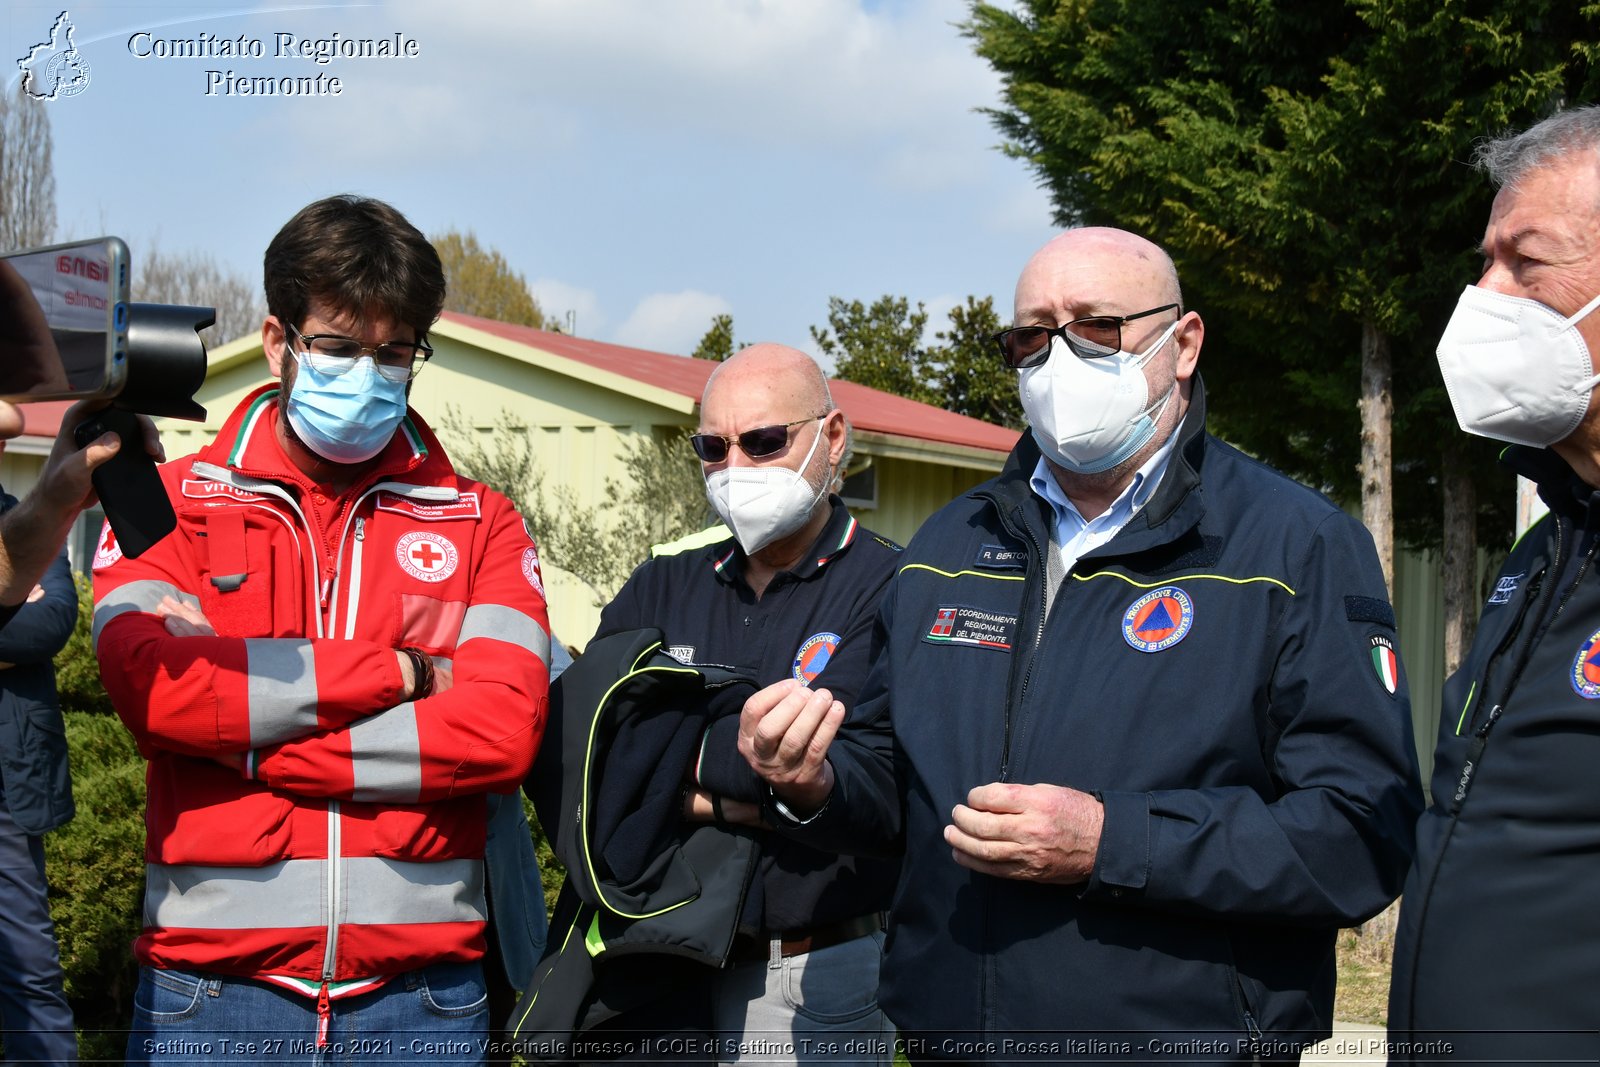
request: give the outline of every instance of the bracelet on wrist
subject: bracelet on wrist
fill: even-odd
[[[415,700],[432,695],[435,684],[435,673],[432,658],[420,649],[412,646],[408,646],[399,650],[411,661],[413,668],[413,685],[408,699]]]

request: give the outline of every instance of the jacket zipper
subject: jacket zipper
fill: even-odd
[[[346,640],[354,639],[362,576],[362,555],[365,538],[365,518],[355,518],[353,540],[349,577],[349,590],[346,603],[345,636]]]
[[[355,515],[367,498],[383,490],[398,491],[401,495],[440,498],[446,493],[452,500],[460,495],[451,490],[433,491],[433,487],[408,486],[403,483],[379,482],[370,487],[351,503],[341,535],[333,573],[324,586],[324,607],[334,604],[328,619],[329,632],[337,630],[335,615],[337,596],[340,585],[345,537],[353,534],[352,558],[349,574],[349,592],[346,606],[345,639],[353,639],[358,612],[362,556],[365,537],[365,518]],[[341,907],[342,841],[341,804],[336,800],[329,800],[328,904],[329,908],[328,936],[324,962],[323,989],[335,978]],[[307,538],[313,539],[307,522]],[[325,1018],[320,1025],[324,1030],[327,1024]]]
[[[362,544],[365,539],[365,520],[354,515],[366,498],[386,488],[405,496],[444,501],[460,498],[456,491],[442,487],[413,486],[404,483],[382,482],[374,484],[351,504],[332,574],[324,580],[318,542],[310,523],[292,495],[275,484],[206,463],[194,463],[190,469],[204,477],[282,500],[299,520],[305,539],[311,546],[311,559],[315,580],[312,587],[320,592],[320,602],[314,610],[316,637],[325,637],[324,614],[337,587],[345,534],[350,532],[353,520],[355,541],[351,571],[352,589],[346,624],[346,639],[353,636],[358,598]],[[341,807],[337,800],[328,801],[328,921],[321,990],[318,999],[318,1048],[325,1047],[331,1015],[329,985],[335,978],[341,906],[342,844]],[[327,629],[334,627],[330,616]],[[240,485],[241,478],[250,484]]]
[[[1416,925],[1418,936],[1411,959],[1412,975],[1417,974],[1423,954],[1429,906],[1440,868],[1459,822],[1459,816],[1474,780],[1486,747],[1488,735],[1504,713],[1504,703],[1533,653],[1534,643],[1531,636],[1527,647],[1483,722],[1476,727],[1448,809],[1449,822],[1422,895],[1421,910]],[[1548,566],[1530,579],[1529,593],[1524,604],[1522,617],[1513,624],[1505,638],[1485,665],[1483,676],[1485,683],[1496,660],[1511,648],[1530,614],[1535,611],[1545,575],[1558,576],[1565,534],[1562,516],[1558,514],[1553,517],[1556,528],[1555,546]],[[1551,617],[1552,624],[1579,583],[1575,580]],[[1410,1012],[1415,1012],[1415,990],[1413,982]],[[1586,559],[1577,576],[1579,580],[1589,563]],[[1538,616],[1534,615],[1533,625],[1538,626]]]
[[[1500,699],[1492,708],[1485,720],[1475,731],[1452,801],[1450,812],[1452,816],[1458,815],[1473,781],[1476,769],[1482,757],[1490,731],[1503,715],[1504,705],[1527,663],[1532,656],[1537,635],[1533,635],[1501,692]],[[1600,545],[1600,537],[1580,564],[1576,575],[1561,596],[1545,628],[1553,626],[1580,585]],[[1558,536],[1556,559],[1559,559],[1560,538]],[[1558,573],[1553,563],[1549,573]]]
[[[1040,544],[1032,530],[1026,530],[1027,534],[1038,561],[1040,580],[1038,584],[1040,610],[1021,685],[1014,701],[1008,697],[1004,715],[1004,729],[1000,781],[1009,781],[1009,761],[1013,707],[1019,710],[1025,701],[1047,620],[1049,568],[1043,554],[1045,550]]]
[[[1003,716],[1002,750],[998,781],[1009,781],[1009,763],[1013,706],[1019,708],[1029,688],[1034,661],[1041,646],[1046,621],[1048,568],[1037,534],[1024,523],[1020,535],[1007,512],[994,497],[987,497],[1004,527],[1013,536],[1021,536],[1031,545],[1041,578],[1038,582],[1040,609],[1022,680],[1013,698],[1009,677]],[[985,963],[980,970],[979,1002],[984,1032],[992,1032],[991,1007],[988,992],[991,976],[991,964]],[[984,928],[983,941],[988,942],[989,911],[993,904],[992,895],[985,891],[982,915]]]
[[[339,927],[339,909],[342,903],[342,895],[340,891],[342,838],[339,801],[330,799],[328,806],[329,821],[328,828],[328,930],[321,989],[318,1000],[319,1023],[318,1028],[318,1048],[327,1046],[327,1031],[331,1015],[329,985],[335,978]]]
[[[335,556],[333,573],[326,587],[324,608],[332,602],[328,627],[329,633],[337,633],[337,595],[340,588],[345,543],[354,530],[355,545],[352,551],[351,572],[349,576],[349,592],[345,608],[345,639],[353,639],[360,593],[361,556],[365,519],[355,516],[366,499],[382,491],[388,491],[407,498],[443,503],[458,500],[461,494],[444,487],[416,486],[398,482],[386,481],[375,483],[369,487],[350,505],[344,522]]]
[[[1035,532],[1024,523],[1020,533],[996,500],[990,496],[990,505],[994,506],[1003,526],[1013,535],[1025,538],[1031,546],[1041,577],[1038,583],[1040,609],[1022,680],[1014,696],[1010,691],[1009,681],[1003,713],[1002,749],[999,781],[1008,781],[1012,717],[1013,708],[1019,708],[1027,693],[1038,650],[1041,646],[1046,623],[1048,567],[1043,555],[1044,551]]]

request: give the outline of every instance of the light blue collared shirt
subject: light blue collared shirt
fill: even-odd
[[[1085,520],[1062,489],[1045,459],[1041,457],[1030,479],[1031,489],[1049,504],[1054,516],[1053,541],[1060,555],[1064,573],[1068,573],[1082,556],[1110,541],[1147,502],[1161,482],[1179,436],[1176,426],[1168,438],[1136,472],[1131,482],[1108,508],[1092,520]]]

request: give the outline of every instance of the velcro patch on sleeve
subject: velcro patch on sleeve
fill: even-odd
[[[1371,623],[1394,629],[1396,625],[1396,619],[1391,605],[1382,599],[1358,596],[1345,596],[1344,600],[1346,616],[1349,621]]]

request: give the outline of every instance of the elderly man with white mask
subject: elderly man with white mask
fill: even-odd
[[[740,748],[778,797],[763,812],[772,823],[823,848],[882,849],[904,836],[904,871],[889,917],[881,999],[915,1061],[1286,1062],[1328,1031],[1333,1001],[1335,932],[1386,906],[1405,872],[1419,799],[1405,685],[1396,660],[1394,621],[1369,535],[1338,507],[1208,435],[1198,367],[1205,326],[1184,304],[1171,259],[1155,244],[1119,229],[1089,228],[1063,233],[1032,257],[1016,286],[1015,326],[996,337],[1031,424],[1001,473],[932,516],[907,548],[879,615],[886,645],[856,708],[824,691],[774,686],[751,697],[742,714]]]
[[[702,464],[709,502],[733,535],[718,543],[652,559],[640,566],[603,613],[596,637],[645,626],[660,627],[672,654],[685,663],[731,665],[765,685],[784,679],[801,686],[824,686],[853,700],[879,647],[873,624],[880,596],[894,571],[901,548],[862,527],[829,488],[841,470],[849,436],[845,415],[834,406],[819,365],[798,349],[759,343],[739,352],[713,372],[702,399],[699,431],[690,440]],[[737,716],[714,722],[702,740],[685,789],[685,817],[751,824],[761,836],[761,860],[743,909],[734,965],[719,971],[687,961],[660,982],[662,998],[615,1021],[610,1028],[632,1033],[654,1058],[773,1063],[795,1062],[849,1047],[851,1061],[890,1063],[894,1032],[876,1003],[883,923],[898,865],[890,860],[847,857],[795,843],[758,826],[757,806],[768,794],[737,751]],[[644,1041],[644,1036],[709,1032],[715,1041]]]
[[[1458,421],[1467,432],[1511,443],[1502,461],[1535,484],[1550,512],[1517,541],[1484,606],[1472,647],[1444,689],[1429,808],[1419,823],[1417,862],[1404,891],[1388,1017],[1395,1042],[1392,1062],[1592,1062],[1600,1057],[1600,909],[1595,908],[1595,876],[1600,873],[1600,795],[1593,772],[1600,755],[1600,573],[1593,562],[1600,542],[1600,415],[1595,400],[1600,342],[1600,170],[1600,108],[1561,112],[1525,131],[1482,144],[1476,160],[1499,188],[1483,238],[1483,275],[1463,292],[1438,347],[1438,359]]]

